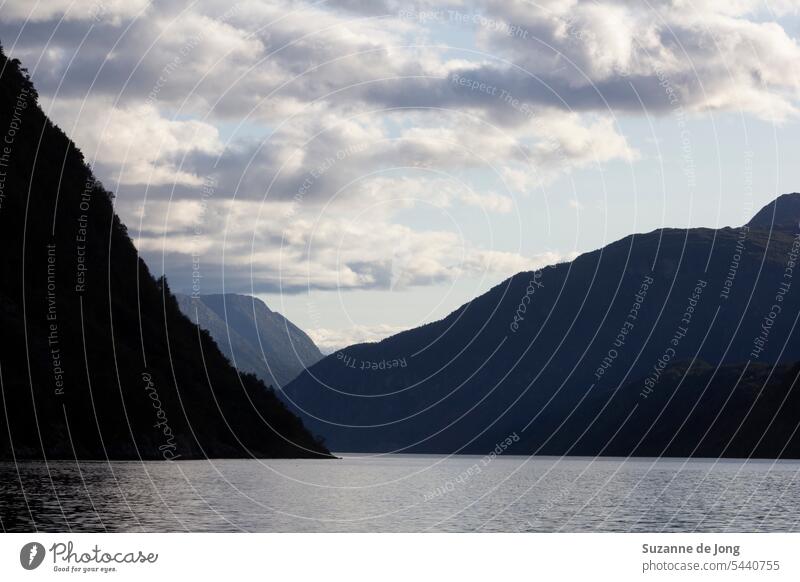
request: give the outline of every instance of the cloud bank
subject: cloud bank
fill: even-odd
[[[568,258],[569,252],[522,252],[519,245],[492,246],[493,229],[516,215],[521,198],[546,195],[547,185],[576,171],[601,169],[608,164],[635,164],[641,155],[619,127],[623,117],[731,111],[779,122],[798,115],[800,46],[777,19],[797,11],[798,3],[712,0],[647,2],[560,0],[486,0],[474,2],[197,2],[30,3],[19,0],[4,3],[0,33],[5,49],[28,66],[51,116],[74,138],[109,187],[118,191],[117,205],[144,256],[167,272],[176,288],[186,288],[201,268],[205,290],[301,293],[310,290],[390,289],[447,283],[465,277],[501,277]],[[453,30],[468,41],[453,42]]]

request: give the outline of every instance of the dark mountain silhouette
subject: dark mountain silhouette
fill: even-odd
[[[210,332],[211,336],[223,352],[239,370],[254,374],[269,385],[279,388],[287,384],[306,368],[323,358],[322,354],[307,334],[279,313],[273,311],[262,301],[252,296],[236,294],[214,294],[193,296],[176,294],[181,311],[191,320]]]
[[[515,275],[440,321],[390,337],[379,343],[354,345],[321,360],[283,390],[305,422],[324,435],[331,450],[486,453],[515,432],[519,438],[510,452],[553,454],[693,454],[737,456],[799,456],[793,422],[800,420],[791,375],[783,366],[773,375],[751,376],[747,383],[736,388],[732,366],[749,364],[748,375],[767,363],[800,361],[800,335],[795,331],[800,307],[800,282],[793,282],[800,245],[797,226],[800,215],[800,194],[783,196],[758,213],[750,224],[739,228],[662,229],[628,237],[566,263]],[[711,371],[693,365],[689,381],[675,385],[676,364],[696,360],[711,363]],[[729,447],[723,445],[752,404],[759,416],[746,422]],[[690,425],[670,440],[697,397],[700,410],[688,418]],[[761,440],[764,420],[772,414],[782,415],[765,440]],[[713,387],[703,397],[697,396],[707,378]],[[769,400],[762,399],[756,387],[762,381]],[[783,395],[793,408],[777,410]],[[734,394],[717,419],[716,414],[729,394]],[[638,440],[661,417],[641,445]],[[713,436],[698,441],[709,426]],[[666,410],[667,396],[678,390]]]
[[[615,405],[603,420],[605,424],[591,427],[574,445],[573,454],[597,454],[603,445],[603,454],[617,456],[632,454],[643,456],[766,458],[800,458],[800,436],[797,431],[800,420],[800,388],[797,384],[800,364],[774,365],[760,363],[714,366],[702,361],[676,363],[665,369],[658,389],[650,395],[646,407],[637,401],[644,378],[623,388]],[[628,413],[638,403],[636,422],[624,422]],[[613,438],[606,437],[618,430]],[[523,447],[535,444],[523,442]]]
[[[784,229],[790,229],[798,230],[798,219],[800,216],[800,194],[796,193],[782,195],[759,211],[748,223],[748,227],[755,228],[770,229],[770,227]]]
[[[0,322],[3,344],[0,354],[0,384],[3,410],[0,414],[0,458],[107,458],[296,457],[327,456],[327,451],[266,386],[252,375],[236,373],[210,336],[183,316],[165,280],[155,281],[139,256],[112,206],[112,195],[96,182],[80,151],[40,110],[35,89],[17,60],[10,60],[0,51],[0,147]]]

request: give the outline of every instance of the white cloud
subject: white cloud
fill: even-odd
[[[106,98],[82,100],[57,99],[49,105],[44,104],[46,111],[61,127],[68,131],[90,161],[105,166],[115,182],[131,184],[178,184],[202,185],[203,177],[181,168],[181,162],[186,155],[193,153],[218,154],[222,148],[217,129],[213,125],[197,120],[175,120],[162,117],[155,106],[146,104],[115,107]]]
[[[638,152],[628,145],[627,139],[616,130],[614,120],[606,116],[602,116],[588,122],[576,114],[554,114],[544,118],[539,127],[543,138],[534,148],[533,156],[538,166],[552,173],[581,167],[592,164],[600,164],[614,160],[620,160],[630,163],[638,158]]]
[[[108,21],[118,25],[121,20],[133,17],[139,14],[150,4],[150,0],[89,0],[85,1],[67,0],[5,0],[2,5],[2,15],[4,19],[32,22],[63,18],[65,20],[85,20],[97,22]]]
[[[317,215],[318,209],[304,207],[287,219],[288,203],[211,199],[203,201],[149,201],[143,214],[138,207],[125,208],[135,202],[123,200],[117,204],[124,211],[137,214],[143,230],[131,229],[137,248],[151,255],[170,257],[175,264],[192,265],[192,255],[199,255],[207,278],[226,271],[226,287],[241,289],[253,288],[258,292],[298,292],[309,290],[394,289],[453,282],[463,278],[487,276],[493,280],[570,258],[551,251],[528,257],[515,252],[483,248],[461,237],[458,232],[439,229],[416,229],[393,222],[393,214],[380,208],[354,215],[346,201],[326,208],[324,215]]]
[[[669,108],[661,82],[670,82],[686,109],[701,110],[707,109],[742,110],[762,117],[782,119],[796,114],[800,87],[800,47],[781,25],[774,21],[750,18],[755,14],[769,18],[768,6],[776,13],[796,12],[800,4],[795,0],[771,4],[758,1],[693,0],[651,3],[634,3],[617,0],[561,0],[549,2],[534,10],[526,0],[489,0],[487,4],[487,14],[525,32],[520,36],[512,36],[496,30],[483,30],[482,37],[485,47],[512,60],[527,72],[538,75],[576,107],[636,109],[631,83],[637,88],[645,106],[656,112]]]

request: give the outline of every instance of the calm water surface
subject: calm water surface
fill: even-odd
[[[4,531],[249,531],[273,532],[418,531],[800,531],[800,462],[555,458],[392,455],[375,457],[347,456],[340,460],[230,460],[167,462],[50,462],[0,463],[0,523]]]

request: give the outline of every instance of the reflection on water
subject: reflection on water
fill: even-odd
[[[381,457],[349,457],[339,460],[228,460],[169,462],[49,462],[0,463],[0,523],[4,531],[502,531],[797,531],[800,509],[797,478],[800,462],[676,460],[564,459],[546,458],[394,455]]]

